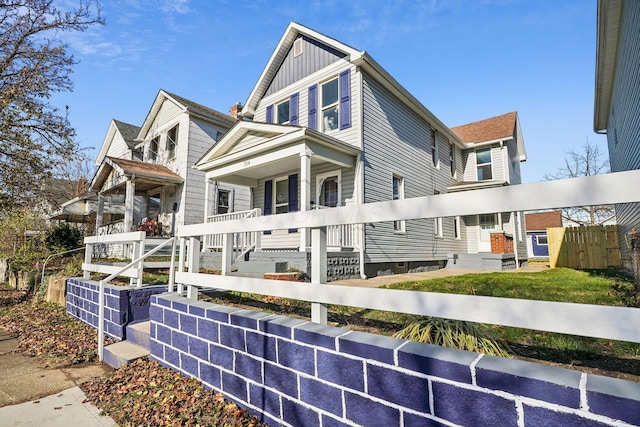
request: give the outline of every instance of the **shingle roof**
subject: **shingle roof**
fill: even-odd
[[[516,131],[517,112],[511,112],[502,115],[471,123],[451,128],[451,129],[463,142],[471,144],[498,140],[502,139],[513,138]]]
[[[185,106],[190,110],[194,112],[204,113],[206,115],[212,116],[230,122],[231,124],[237,121],[235,118],[223,113],[192,101],[167,91],[163,90],[166,94],[173,98]]]
[[[526,230],[529,231],[545,230],[550,227],[562,227],[561,211],[549,211],[547,212],[541,212],[529,213],[525,214],[525,218]]]
[[[161,178],[167,178],[176,181],[183,182],[183,178],[169,169],[162,165],[151,163],[134,161],[118,158],[108,157],[109,160],[122,169],[125,173],[138,174],[146,176],[151,176]]]
[[[130,150],[134,150],[136,144],[135,140],[140,130],[140,127],[126,123],[113,119],[114,124],[124,139],[128,146]]]

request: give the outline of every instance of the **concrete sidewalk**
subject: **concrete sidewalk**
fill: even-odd
[[[111,372],[113,368],[101,363],[85,364],[77,367],[57,368],[43,368],[35,357],[29,357],[18,351],[18,342],[5,331],[0,330],[0,408],[0,426],[67,426],[71,425],[84,426],[118,426],[111,418],[99,415],[100,410],[89,402],[85,403],[86,397],[78,385],[94,377],[101,376]]]

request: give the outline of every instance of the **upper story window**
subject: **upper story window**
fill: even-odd
[[[399,200],[404,199],[404,178],[400,176],[393,175],[392,182],[392,200]],[[403,233],[405,232],[405,220],[395,221],[393,223],[394,232]]]
[[[449,153],[449,157],[450,169],[452,178],[456,178],[456,154],[455,145],[453,144],[449,144],[450,149]]]
[[[478,181],[488,180],[492,180],[492,167],[491,148],[487,148],[485,149],[477,150],[476,155],[477,177]]]
[[[437,139],[437,132],[436,130],[432,128],[431,131],[431,143],[432,159],[433,165],[437,168],[439,168],[439,153]]]
[[[175,158],[176,154],[176,149],[178,137],[178,124],[168,131],[166,141],[166,145],[167,159],[171,159]]]
[[[158,157],[159,141],[159,136],[154,137],[150,142],[149,149],[149,159],[154,162],[156,161]]]
[[[321,112],[322,128],[323,132],[335,130],[339,128],[339,89],[338,78],[336,78],[322,84],[321,85]]]
[[[289,124],[290,120],[290,100],[285,101],[280,103],[276,105],[276,123],[281,124]]]

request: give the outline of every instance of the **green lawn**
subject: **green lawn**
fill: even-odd
[[[613,271],[581,271],[560,268],[530,273],[496,273],[476,274],[407,282],[390,285],[384,288],[443,293],[449,293],[604,305],[625,306],[623,300],[615,288],[629,286],[633,279]],[[529,357],[555,362],[622,370],[640,376],[640,344],[572,336],[515,328],[489,325],[491,332],[510,347],[510,353],[515,356]],[[329,323],[339,326],[389,335],[422,318],[422,316],[352,307],[329,305]],[[282,314],[304,317],[309,317],[310,304],[305,302],[231,292],[217,298],[218,302],[232,302],[250,305],[260,309]],[[625,363],[619,363],[622,357]]]

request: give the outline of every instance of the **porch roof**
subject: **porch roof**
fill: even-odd
[[[276,175],[300,167],[300,155],[311,155],[311,165],[327,162],[343,167],[355,167],[357,157],[362,151],[358,148],[322,133],[304,127],[256,122],[239,121],[196,163],[195,168],[206,173],[208,179],[218,179],[227,182],[256,187],[257,179]]]
[[[136,183],[136,188],[142,191],[150,190],[159,186],[168,185],[173,185],[183,183],[184,179],[179,175],[162,165],[110,157],[106,157],[93,179],[91,185],[91,191],[106,192],[117,190],[125,185],[127,180],[135,177]],[[107,181],[112,171],[116,171],[118,175],[118,179]]]

